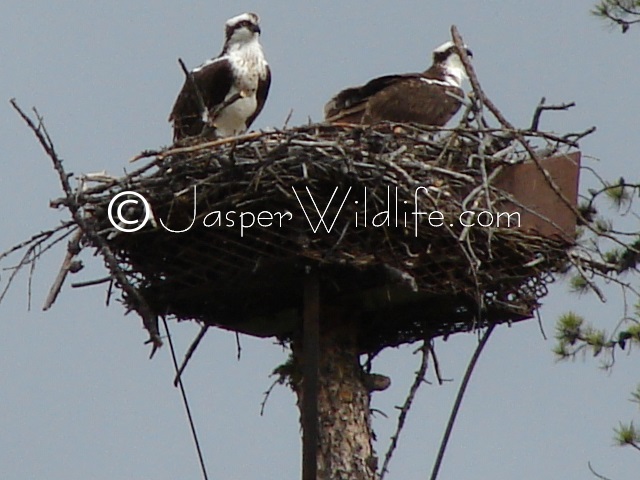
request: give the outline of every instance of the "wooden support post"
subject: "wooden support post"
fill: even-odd
[[[303,339],[304,364],[303,371],[304,378],[303,385],[303,410],[302,415],[303,437],[303,453],[302,480],[317,480],[317,458],[319,433],[318,426],[318,383],[319,361],[319,330],[320,296],[319,281],[317,271],[311,267],[307,267],[304,285]]]

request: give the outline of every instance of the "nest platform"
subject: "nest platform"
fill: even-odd
[[[508,172],[528,161],[526,154],[514,147],[513,139],[496,136],[495,141],[479,140],[478,133],[461,127],[437,134],[418,127],[385,125],[371,127],[312,125],[293,129],[244,135],[235,139],[180,146],[143,155],[156,158],[142,168],[122,178],[86,176],[75,197],[85,219],[85,226],[100,236],[87,236],[88,243],[108,248],[139,297],[123,294],[126,306],[140,312],[142,302],[155,315],[167,315],[258,336],[288,339],[300,328],[304,277],[310,268],[318,272],[323,305],[343,309],[359,331],[361,351],[376,351],[385,347],[476,328],[491,322],[513,322],[531,317],[556,272],[566,267],[566,251],[572,246],[571,225],[566,229],[527,206],[509,191]],[[111,203],[116,195],[129,190],[144,196],[150,208],[150,219],[142,229],[132,233],[121,232],[108,216],[122,200],[137,200],[128,194]],[[553,225],[544,235],[530,228],[467,226],[477,220],[486,225],[490,215],[516,211]],[[125,220],[134,222],[144,217],[144,202],[126,202],[119,210]],[[575,156],[554,152],[575,163]],[[458,218],[465,210],[464,225]],[[480,142],[485,155],[478,156]]]

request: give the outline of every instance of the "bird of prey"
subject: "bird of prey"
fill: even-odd
[[[406,123],[415,123],[434,126],[443,126],[453,117],[460,107],[464,93],[461,87],[462,81],[466,76],[466,72],[453,42],[449,41],[433,50],[433,63],[424,73],[413,73],[389,75],[376,78],[361,86],[348,88],[335,95],[324,107],[325,120],[332,123],[340,122],[362,124],[373,124],[383,121]],[[473,54],[464,46],[468,57]]]
[[[225,27],[225,42],[221,54],[193,69],[187,77],[170,114],[169,121],[173,123],[174,141],[212,131],[217,138],[237,135],[246,131],[261,111],[267,98],[271,80],[271,73],[259,40],[260,31],[258,14],[253,13],[244,13],[227,20]]]

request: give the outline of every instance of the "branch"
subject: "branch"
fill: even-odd
[[[21,110],[14,98],[9,102],[32,131],[51,160],[58,174],[60,182],[65,193],[68,207],[74,221],[80,228],[84,234],[98,249],[103,256],[110,271],[126,294],[135,300],[135,309],[142,318],[144,325],[150,336],[148,342],[152,343],[151,357],[162,344],[158,328],[158,319],[138,290],[132,285],[120,267],[119,263],[104,238],[94,231],[88,224],[89,218],[83,215],[68,179],[73,175],[66,173],[61,160],[57,153],[45,128],[41,117],[37,114],[38,126]]]
[[[415,376],[414,381],[410,388],[409,393],[401,409],[398,417],[396,430],[391,438],[391,442],[385,456],[381,471],[379,480],[383,480],[388,470],[388,466],[395,450],[408,413],[419,388],[425,380],[425,375],[427,370],[429,353],[429,343],[425,340],[421,348],[422,356],[420,366]]]
[[[543,111],[556,110],[567,110],[570,108],[575,106],[575,102],[565,103],[558,105],[545,105],[546,100],[545,97],[542,97],[534,113],[533,119],[531,125],[530,130],[534,131],[538,131],[539,123],[541,115]]]
[[[622,33],[626,33],[632,25],[640,23],[640,2],[632,0],[603,0],[590,12],[595,15],[608,20],[613,23],[621,27]],[[632,19],[628,20],[630,16]]]
[[[504,128],[512,132],[515,139],[520,143],[545,179],[546,182],[560,200],[568,207],[578,220],[583,222],[588,229],[595,233],[605,237],[622,246],[626,246],[621,241],[610,235],[606,235],[600,232],[595,231],[583,217],[580,211],[566,198],[549,173],[542,165],[536,153],[520,132],[507,120],[489,98],[485,94],[480,86],[474,69],[463,47],[464,43],[455,25],[451,26],[451,32],[460,57],[466,71],[475,94],[490,111]],[[596,131],[594,127],[591,131]]]

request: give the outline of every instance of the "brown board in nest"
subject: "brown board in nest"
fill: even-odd
[[[552,158],[534,159],[512,147],[512,139],[498,137],[482,147],[485,155],[479,157],[477,135],[464,127],[438,133],[407,126],[401,128],[314,125],[287,130],[247,135],[236,140],[176,148],[158,154],[153,164],[140,173],[84,190],[78,198],[93,229],[102,235],[132,283],[157,315],[171,315],[257,336],[290,337],[300,326],[304,274],[311,267],[319,273],[323,303],[346,310],[359,328],[361,351],[375,351],[384,347],[469,329],[491,322],[517,321],[531,316],[554,273],[564,268],[567,249],[573,245],[579,154],[553,151]],[[118,202],[136,199],[127,194],[112,202],[116,194],[127,191],[137,192],[148,202],[149,222],[132,234],[120,231],[131,224],[109,220],[108,212],[120,212],[126,222],[144,216],[144,202],[129,202],[117,208]],[[508,156],[497,154],[510,148]]]

